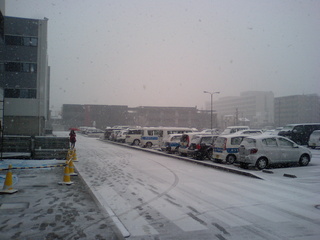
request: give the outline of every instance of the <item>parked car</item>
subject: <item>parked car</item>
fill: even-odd
[[[125,141],[128,131],[127,129],[123,130],[120,130],[116,135],[116,141],[118,142],[125,143]]]
[[[140,145],[142,133],[142,129],[140,128],[131,128],[133,129],[128,129],[127,135],[126,136],[125,143],[137,146]]]
[[[256,135],[263,134],[263,131],[258,129],[248,129],[246,130],[241,130],[234,133],[236,135],[245,135],[243,134],[248,135]]]
[[[104,135],[104,139],[109,140],[113,140],[114,142],[117,133],[119,132],[117,131],[128,129],[128,127],[126,126],[116,126],[112,127],[107,127],[105,130]]]
[[[312,156],[311,152],[308,148],[298,145],[294,142],[286,138],[279,136],[272,136],[261,135],[257,136],[252,136],[248,137],[243,140],[239,149],[239,160],[241,168],[246,168],[249,166],[254,166],[260,170],[265,168],[272,164],[285,163],[290,163],[294,162],[298,163],[302,166],[307,166],[310,161]]]
[[[313,131],[309,138],[308,145],[310,147],[313,149],[317,148],[315,147],[320,147],[320,130],[317,130]]]
[[[267,130],[262,134],[267,135],[278,135],[278,134],[282,129],[282,127],[277,127],[279,128],[268,130]]]
[[[244,130],[246,130],[250,128],[247,126],[230,126],[226,128],[221,134],[221,135],[225,135],[232,134],[239,131]]]
[[[103,137],[104,131],[100,129],[87,129],[85,132],[85,134],[89,137],[99,137],[99,139],[102,135]]]
[[[180,145],[180,141],[182,134],[169,134],[167,138],[163,140],[163,145],[162,143],[161,149],[162,151],[170,153],[174,153],[177,152]]]
[[[210,135],[204,134],[206,135],[195,135],[191,141],[189,148],[189,154],[192,155],[193,158],[200,160],[204,160],[205,158],[210,159],[212,159],[213,145],[215,140],[217,139],[218,135]]]
[[[170,134],[180,134],[187,133],[195,131],[196,130],[192,128],[174,127],[144,127],[143,130],[141,138],[141,146],[149,148],[156,146],[161,147],[164,138],[165,139]]]
[[[243,139],[249,135],[240,135],[230,134],[228,135],[220,135],[216,140],[214,145],[212,158],[214,161],[221,162],[226,162],[232,164],[237,161],[239,147]]]
[[[118,140],[117,139],[117,137],[118,133],[122,130],[116,129],[118,130],[112,130],[110,136],[109,135],[109,140],[114,141]]]
[[[187,156],[193,151],[189,149],[190,144],[192,140],[195,136],[201,134],[198,132],[194,132],[190,133],[186,133],[182,135],[180,141],[178,151],[180,155],[185,156]]]
[[[307,145],[308,143],[309,138],[312,132],[316,130],[320,130],[320,123],[302,123],[300,124],[289,124],[284,127],[278,134],[279,135],[288,138],[296,143],[300,145]]]
[[[200,133],[207,134],[219,134],[219,129],[215,128],[211,129],[205,129],[200,132]]]

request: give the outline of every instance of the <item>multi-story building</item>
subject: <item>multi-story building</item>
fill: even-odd
[[[218,119],[219,127],[222,129],[232,125],[248,125],[252,128],[261,128],[266,126],[273,125],[274,121],[274,95],[272,92],[256,91],[248,91],[246,92],[242,92],[240,96],[219,98],[213,105],[218,115]]]
[[[177,127],[198,127],[200,118],[199,119],[198,111],[196,107],[154,107],[142,106],[135,108],[131,108],[131,117],[133,125],[148,126],[156,126]]]
[[[128,108],[128,106],[120,105],[90,105],[68,104],[64,104],[62,110],[62,123],[67,129],[71,127],[90,126],[96,126],[97,128],[104,129],[108,126],[122,125],[139,126],[145,127],[150,126],[179,127],[192,127],[200,129],[210,127],[210,113],[207,111],[200,111],[195,107],[154,107],[144,106],[132,108]]]
[[[90,126],[94,126],[100,129],[104,129],[108,126],[121,125],[128,125],[128,106],[120,105],[91,105],[87,104],[83,105],[79,104],[64,104],[62,108],[62,123],[67,129],[71,127]]]
[[[0,30],[0,86],[3,90],[4,96],[4,134],[29,135],[45,135],[46,122],[49,118],[49,100],[50,72],[48,64],[47,49],[47,19],[42,20],[21,18],[16,17],[2,16]]]
[[[320,123],[320,96],[316,94],[311,94],[309,95],[296,95],[280,97],[275,98],[275,125],[278,127],[282,127],[288,124],[295,123]]]

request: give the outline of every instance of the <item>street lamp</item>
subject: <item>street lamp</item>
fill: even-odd
[[[203,93],[207,93],[210,94],[211,100],[211,132],[212,134],[213,124],[213,114],[212,116],[213,112],[212,113],[213,109],[212,106],[213,108],[213,103],[212,98],[213,100],[213,94],[218,94],[221,92],[213,92],[203,91]]]

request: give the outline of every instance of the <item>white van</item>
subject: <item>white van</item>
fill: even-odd
[[[163,140],[167,138],[169,134],[181,134],[189,132],[192,132],[196,129],[191,128],[175,127],[144,127],[142,130],[141,142],[141,146],[150,148],[153,146],[162,146],[163,142]]]
[[[309,147],[313,149],[317,148],[315,147],[320,147],[320,130],[316,130],[312,132],[309,138],[308,144],[308,148]]]
[[[235,133],[242,130],[247,130],[250,128],[247,126],[230,126],[226,128],[220,135],[225,135]]]
[[[126,136],[125,143],[137,146],[140,145],[142,133],[142,130],[143,132],[142,128],[131,128],[133,129],[128,129],[127,135]]]
[[[239,135],[231,134],[229,135],[221,135],[215,140],[214,145],[213,152],[212,156],[213,160],[220,162],[226,162],[232,164],[237,161],[238,157],[238,153],[240,145],[243,139],[250,135]]]

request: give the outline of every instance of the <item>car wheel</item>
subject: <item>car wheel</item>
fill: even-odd
[[[146,145],[147,148],[151,148],[152,147],[152,143],[151,142],[147,142]]]
[[[268,160],[265,158],[259,158],[256,163],[256,167],[260,170],[261,170],[267,167],[268,163]]]
[[[304,154],[300,157],[299,161],[299,165],[302,166],[307,166],[309,164],[310,160],[310,159],[309,155],[305,154]]]
[[[236,159],[235,155],[228,155],[226,160],[228,163],[233,164],[236,160]]]
[[[138,146],[140,144],[140,140],[136,139],[133,141],[133,145]]]

